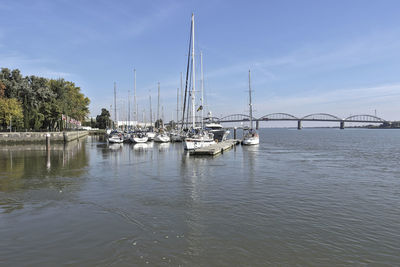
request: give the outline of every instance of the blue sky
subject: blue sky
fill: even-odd
[[[113,82],[117,82],[119,111],[122,115],[127,108],[128,89],[133,91],[133,68],[137,69],[137,89],[139,113],[145,108],[148,119],[148,98],[151,90],[154,112],[156,108],[157,81],[161,83],[161,97],[166,121],[176,114],[176,90],[180,85],[180,72],[185,72],[191,13],[195,12],[196,28],[196,53],[203,52],[206,101],[215,116],[247,112],[247,89],[248,69],[252,69],[252,84],[256,117],[277,112],[291,113],[299,117],[312,113],[322,112],[344,117],[354,114],[372,114],[377,110],[377,115],[389,120],[400,120],[400,1],[376,1],[339,0],[313,1],[106,1],[42,0],[28,1],[1,0],[0,7],[0,67],[19,68],[24,75],[39,75],[51,78],[63,78],[75,82],[91,100],[90,110],[93,116],[97,115],[102,107],[109,108],[113,101]]]

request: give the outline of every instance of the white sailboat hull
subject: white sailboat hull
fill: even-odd
[[[257,136],[255,137],[245,137],[242,141],[242,145],[258,145],[259,143],[259,137]]]
[[[170,142],[170,138],[169,136],[164,134],[159,134],[161,135],[156,135],[154,138],[154,142],[159,142],[163,143]]]
[[[130,140],[135,143],[146,143],[148,141],[148,137],[146,136],[142,137],[131,137]]]
[[[109,143],[123,143],[124,140],[122,140],[124,139],[117,136],[113,136],[108,138]]]

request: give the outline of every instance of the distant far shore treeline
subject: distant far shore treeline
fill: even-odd
[[[73,82],[67,81],[63,79],[51,79],[34,76],[23,76],[18,69],[11,70],[6,68],[2,68],[0,74],[0,130],[10,129],[10,124],[13,130],[22,131],[60,130],[63,126],[62,119],[62,114],[66,115],[79,121],[83,121],[89,113],[89,105],[90,101]]]

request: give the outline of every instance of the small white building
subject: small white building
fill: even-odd
[[[117,121],[116,126],[119,128],[124,128],[131,127],[131,128],[135,127],[138,123],[137,121]]]
[[[154,123],[151,124],[150,122],[144,123],[146,122],[130,121],[117,121],[116,126],[118,127],[116,128],[122,129],[133,128],[137,127],[144,128],[152,126],[154,126]]]

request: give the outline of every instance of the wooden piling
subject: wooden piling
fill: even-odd
[[[46,150],[49,150],[50,148],[50,135],[48,132],[46,135]]]

